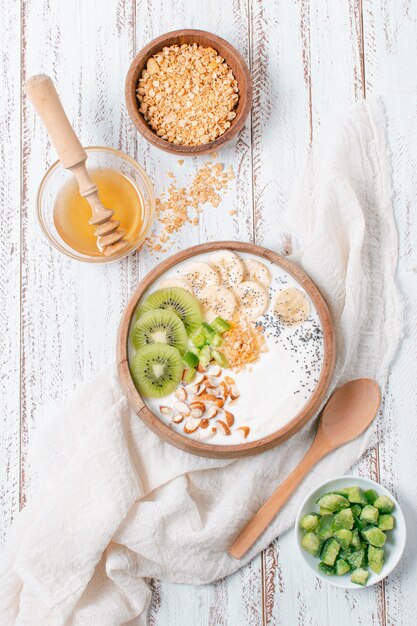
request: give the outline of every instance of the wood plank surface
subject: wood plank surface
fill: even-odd
[[[1,541],[17,510],[30,497],[32,476],[28,456],[31,434],[41,414],[39,407],[50,400],[63,400],[67,391],[114,359],[114,341],[122,309],[138,281],[161,259],[192,244],[219,239],[242,239],[280,250],[287,203],[307,148],[325,118],[371,93],[382,93],[386,107],[388,137],[392,152],[394,201],[400,240],[399,281],[407,313],[404,341],[392,369],[379,426],[380,442],[354,469],[356,473],[382,481],[401,501],[410,528],[414,528],[417,495],[416,430],[417,388],[415,378],[417,287],[417,222],[415,216],[417,122],[417,77],[413,66],[417,50],[417,4],[411,1],[359,0],[213,0],[203,6],[190,0],[102,0],[99,11],[95,2],[45,0],[0,1],[0,17],[3,28],[0,49],[2,61],[0,107],[1,168],[2,230],[0,293],[1,335],[0,498],[0,533]],[[21,81],[33,73],[48,72],[54,79],[71,120],[85,145],[111,145],[135,157],[155,182],[157,195],[171,184],[170,171],[186,186],[199,167],[211,157],[191,157],[181,166],[176,157],[158,151],[138,136],[128,117],[123,98],[124,79],[132,57],[147,41],[164,32],[185,27],[211,30],[233,43],[247,60],[254,78],[254,109],[239,137],[218,155],[226,167],[232,165],[237,177],[218,208],[205,206],[198,228],[189,224],[180,231],[171,249],[163,254],[147,252],[101,268],[68,260],[50,247],[40,231],[35,214],[37,188],[45,170],[56,158],[42,126],[22,94]],[[415,621],[417,599],[415,593],[417,538],[410,532],[404,561],[386,583],[350,594],[323,584],[303,566],[295,550],[293,534],[289,531],[238,573],[214,584],[199,587],[152,582],[153,598],[149,613],[150,626],[227,626],[359,624],[411,626]]]

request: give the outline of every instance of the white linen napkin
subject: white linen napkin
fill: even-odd
[[[301,431],[279,447],[251,458],[225,461],[199,458],[181,451],[160,440],[130,411],[112,367],[81,387],[65,406],[49,410],[33,441],[31,463],[37,477],[37,493],[16,520],[6,543],[0,570],[0,624],[31,626],[145,624],[150,594],[145,578],[154,577],[175,582],[208,583],[235,571],[292,524],[300,501],[316,483],[346,471],[370,443],[370,432],[320,462],[251,551],[239,562],[227,556],[227,548],[238,532],[299,461],[311,443],[316,424],[313,420]],[[394,280],[397,257],[397,241],[390,196],[389,175],[382,106],[379,101],[363,101],[322,131],[301,174],[288,214],[297,218],[283,227],[286,248],[290,231],[292,254],[319,287],[330,306],[337,332],[337,362],[332,387],[358,376],[376,377],[383,390],[401,332],[401,305]]]

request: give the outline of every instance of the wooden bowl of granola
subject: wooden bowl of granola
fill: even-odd
[[[133,60],[128,72],[125,85],[125,96],[128,112],[138,131],[153,145],[165,151],[180,155],[206,154],[217,149],[237,135],[242,128],[252,105],[252,79],[248,68],[242,56],[230,43],[214,34],[200,30],[188,29],[175,31],[159,36],[144,47]]]
[[[260,453],[281,443],[297,432],[319,409],[329,388],[335,360],[335,341],[333,325],[327,305],[317,288],[301,269],[276,253],[254,244],[230,241],[198,245],[178,253],[160,263],[142,280],[127,304],[120,323],[117,341],[117,364],[120,381],[132,409],[153,432],[172,445],[197,455],[215,458],[236,458]],[[161,281],[181,270],[184,264],[194,263],[214,253],[225,250],[231,251],[244,259],[255,259],[269,267],[272,275],[271,296],[283,286],[297,285],[307,296],[316,320],[315,325],[306,323],[304,332],[298,325],[291,332],[290,339],[286,346],[293,357],[291,368],[299,367],[307,378],[301,382],[304,389],[306,380],[310,387],[309,392],[299,401],[300,396],[296,396],[298,404],[291,404],[289,413],[284,417],[274,404],[271,414],[272,419],[264,436],[256,435],[247,438],[235,437],[233,431],[218,444],[215,438],[211,444],[183,434],[170,419],[164,420],[158,409],[166,408],[167,398],[155,400],[156,405],[141,396],[134,384],[129,366],[131,325],[138,303],[160,286]],[[264,386],[267,393],[284,396],[288,389],[281,372],[283,368],[288,369],[287,353],[281,350],[276,361],[266,361],[271,375]],[[249,395],[253,404],[254,419],[251,427],[255,433],[257,427],[256,422],[263,419],[265,406],[257,375],[248,383],[247,379],[242,383],[240,400]],[[303,348],[307,346],[307,354],[317,353],[317,344],[304,342],[318,336],[317,331],[321,338],[320,356],[315,372],[306,372]],[[242,431],[246,422],[241,419],[239,405],[235,403],[235,425],[230,427]],[[239,381],[239,375],[225,367],[223,373],[228,373]],[[273,351],[278,339],[273,335],[272,340]],[[264,358],[271,359],[274,355],[266,354]],[[254,370],[250,368],[248,374],[251,378]],[[279,361],[284,358],[282,367]],[[252,393],[255,386],[256,394]]]

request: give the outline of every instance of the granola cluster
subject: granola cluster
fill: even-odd
[[[237,82],[232,71],[223,58],[213,48],[200,46],[195,43],[165,47],[148,60],[146,69],[142,73],[138,83],[137,96],[140,104],[139,111],[159,137],[174,144],[190,146],[209,143],[223,134],[231,125],[232,120],[236,117],[235,109],[239,98]]]
[[[155,225],[155,229],[148,237],[147,244],[150,249],[156,252],[166,252],[172,244],[175,239],[174,235],[187,223],[197,226],[199,222],[199,216],[202,210],[201,205],[207,203],[215,207],[219,205],[222,199],[219,191],[228,189],[228,185],[235,177],[232,166],[225,170],[222,164],[218,162],[208,161],[199,168],[188,188],[177,185],[175,174],[169,171],[168,176],[173,179],[166,192],[162,193],[156,200],[156,212],[158,220]],[[212,152],[211,158],[216,160],[217,154]]]

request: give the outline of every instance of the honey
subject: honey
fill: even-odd
[[[136,242],[144,221],[144,202],[141,194],[133,182],[120,172],[110,169],[101,168],[89,170],[89,174],[96,185],[101,202],[107,208],[114,209],[114,215],[112,219],[120,221],[120,228],[125,231],[124,238],[132,245]],[[94,235],[95,226],[90,225],[91,209],[89,203],[79,193],[76,180],[72,179],[65,184],[57,195],[53,214],[55,226],[59,235],[66,244],[76,251],[85,255],[96,257],[102,256],[97,246],[97,239]]]

